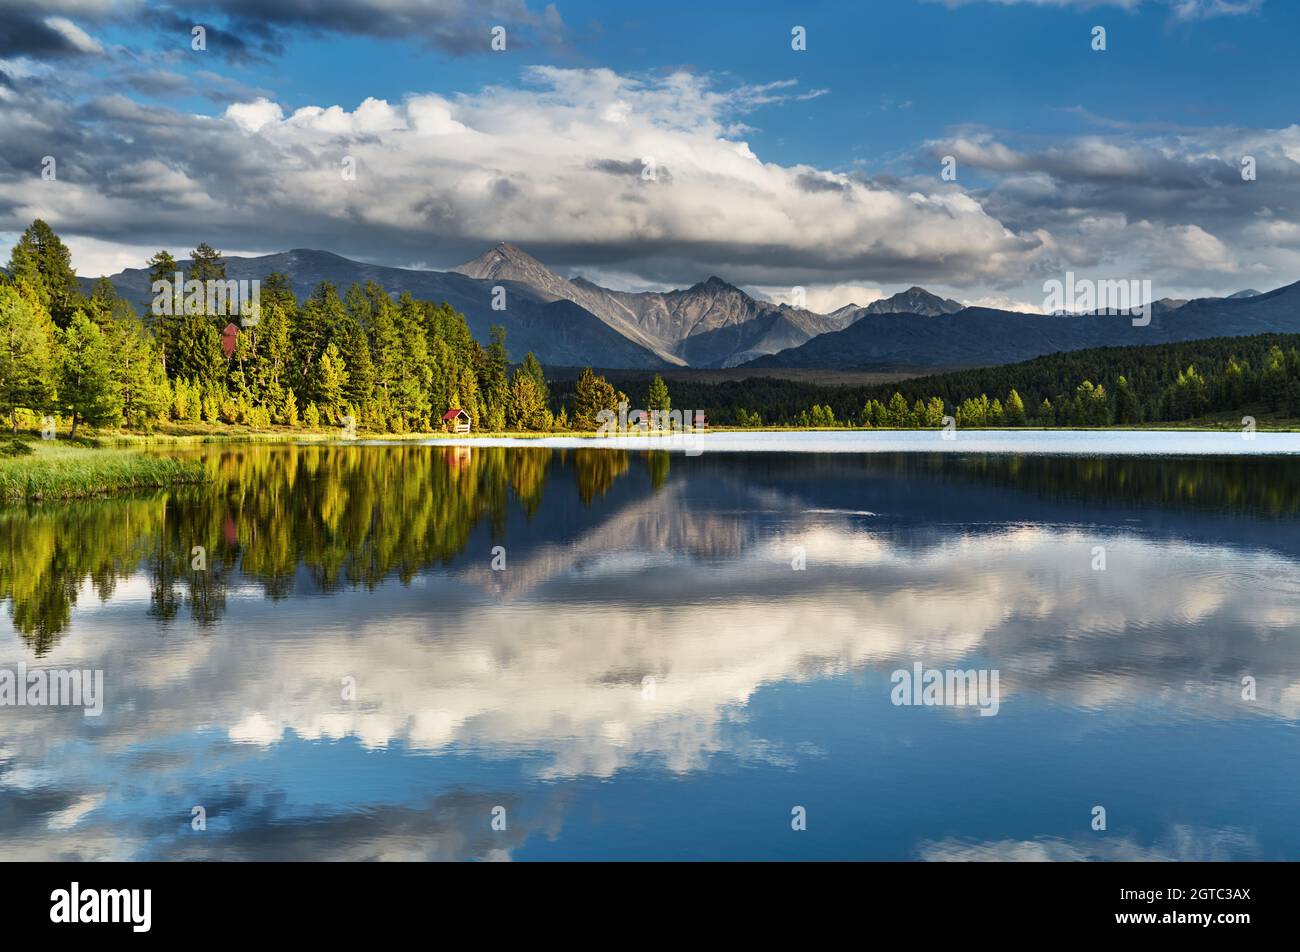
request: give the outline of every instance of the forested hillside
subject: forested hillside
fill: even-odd
[[[1086,426],[1185,421],[1209,414],[1245,411],[1290,418],[1300,417],[1300,335],[1267,334],[1135,347],[1099,348],[1052,355],[1005,366],[956,371],[874,386],[832,387],[774,378],[756,378],[718,383],[673,381],[673,406],[703,409],[713,423],[741,425],[940,426],[944,415],[952,415],[963,426]],[[622,380],[635,405],[646,385]]]

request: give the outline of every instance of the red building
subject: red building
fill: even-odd
[[[471,419],[468,413],[463,409],[454,409],[446,411],[442,418],[444,425],[450,429],[452,433],[468,433],[471,429]]]

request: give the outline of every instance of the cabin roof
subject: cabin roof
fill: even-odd
[[[442,419],[445,421],[449,421],[463,415],[468,417],[468,413],[462,408],[452,409],[444,413]]]

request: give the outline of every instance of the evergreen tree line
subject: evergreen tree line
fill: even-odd
[[[1242,338],[1218,338],[1170,344],[1102,348],[1051,355],[1016,364],[952,372],[904,381],[894,386],[870,388],[864,399],[873,423],[880,419],[880,403],[891,390],[890,407],[896,411],[903,400],[913,406],[913,422],[921,422],[914,408],[918,401],[948,406],[960,426],[1097,426],[1184,421],[1211,415],[1249,411],[1291,418],[1300,417],[1300,335],[1265,334]]]
[[[445,412],[464,408],[477,430],[568,430],[568,410],[555,411],[541,364],[531,352],[513,370],[508,363],[504,328],[493,327],[486,348],[474,339],[463,316],[448,305],[416,300],[408,292],[395,299],[379,284],[353,285],[344,293],[325,281],[300,303],[288,276],[274,272],[261,281],[258,319],[243,327],[240,315],[208,313],[207,302],[183,301],[181,287],[171,314],[158,314],[147,304],[144,317],[102,277],[87,296],[81,293],[67,247],[44,221],[37,220],[22,235],[0,280],[0,409],[12,429],[34,428],[45,414],[70,420],[73,437],[80,426],[119,426],[147,430],[161,421],[317,428],[347,424],[395,434],[440,429]],[[593,373],[574,409],[588,423],[600,409],[616,407],[618,394]],[[225,280],[221,253],[203,243],[193,253],[187,281]],[[173,282],[179,268],[171,254],[161,250],[149,260],[150,282]],[[229,357],[223,348],[223,329],[231,323],[239,329]]]
[[[1218,338],[1170,344],[1099,348],[1050,355],[1019,363],[936,374],[885,384],[838,387],[764,376],[721,382],[700,382],[684,376],[671,380],[675,402],[704,410],[713,424],[748,427],[771,426],[940,427],[948,415],[960,426],[1097,426],[1184,421],[1209,415],[1247,413],[1259,416],[1300,417],[1300,335],[1263,334],[1248,337]],[[617,378],[632,396],[633,405],[646,400],[647,380],[624,373]],[[563,396],[571,384],[555,380],[552,387]]]
[[[64,418],[75,436],[79,427],[123,426],[147,431],[160,422],[309,427],[345,425],[392,433],[436,431],[448,410],[465,409],[477,431],[595,431],[601,409],[670,410],[674,401],[662,376],[619,375],[629,394],[588,368],[574,381],[551,383],[531,352],[516,368],[508,363],[504,328],[492,327],[486,347],[474,339],[463,316],[447,304],[392,296],[374,281],[340,291],[326,281],[300,302],[287,275],[274,272],[261,281],[259,321],[240,328],[227,357],[221,331],[241,319],[177,301],[171,315],[155,315],[146,303],[144,317],[103,278],[83,295],[66,245],[39,219],[22,234],[0,279],[0,414],[13,430],[37,427],[47,414]],[[709,384],[681,378],[673,382],[676,405],[706,412],[711,423],[738,426],[940,427],[949,416],[960,426],[1090,426],[1188,420],[1209,414],[1246,411],[1300,418],[1300,335],[1266,335],[1061,353],[1011,365],[958,371],[865,387],[832,387],[768,377]],[[187,280],[225,280],[221,253],[203,243],[193,252]],[[149,260],[150,280],[172,282],[179,267],[173,256],[162,250]]]

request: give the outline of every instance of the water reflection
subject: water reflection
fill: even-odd
[[[521,855],[804,855],[920,858],[1218,856],[1300,856],[1300,836],[1283,792],[1294,785],[1300,695],[1294,490],[1285,461],[996,459],[988,457],[674,456],[593,449],[310,446],[208,450],[211,485],[148,497],[0,513],[1,573],[15,635],[0,638],[0,662],[105,668],[110,697],[98,721],[64,709],[0,709],[0,856],[500,857]],[[1003,707],[996,718],[889,705],[888,672],[914,662],[1000,669]],[[1088,839],[1088,809],[1110,803],[1116,834],[1101,846]],[[787,830],[790,804],[807,802],[818,823],[793,843]],[[514,822],[499,836],[487,824],[491,806],[505,805]],[[212,819],[203,837],[189,829],[195,803]],[[205,548],[207,571],[191,570],[194,546]],[[505,546],[506,570],[492,569],[493,546]],[[1107,571],[1092,570],[1097,545],[1106,547]],[[1255,700],[1242,699],[1242,677],[1257,680]],[[806,552],[806,570],[790,568],[796,547]]]

